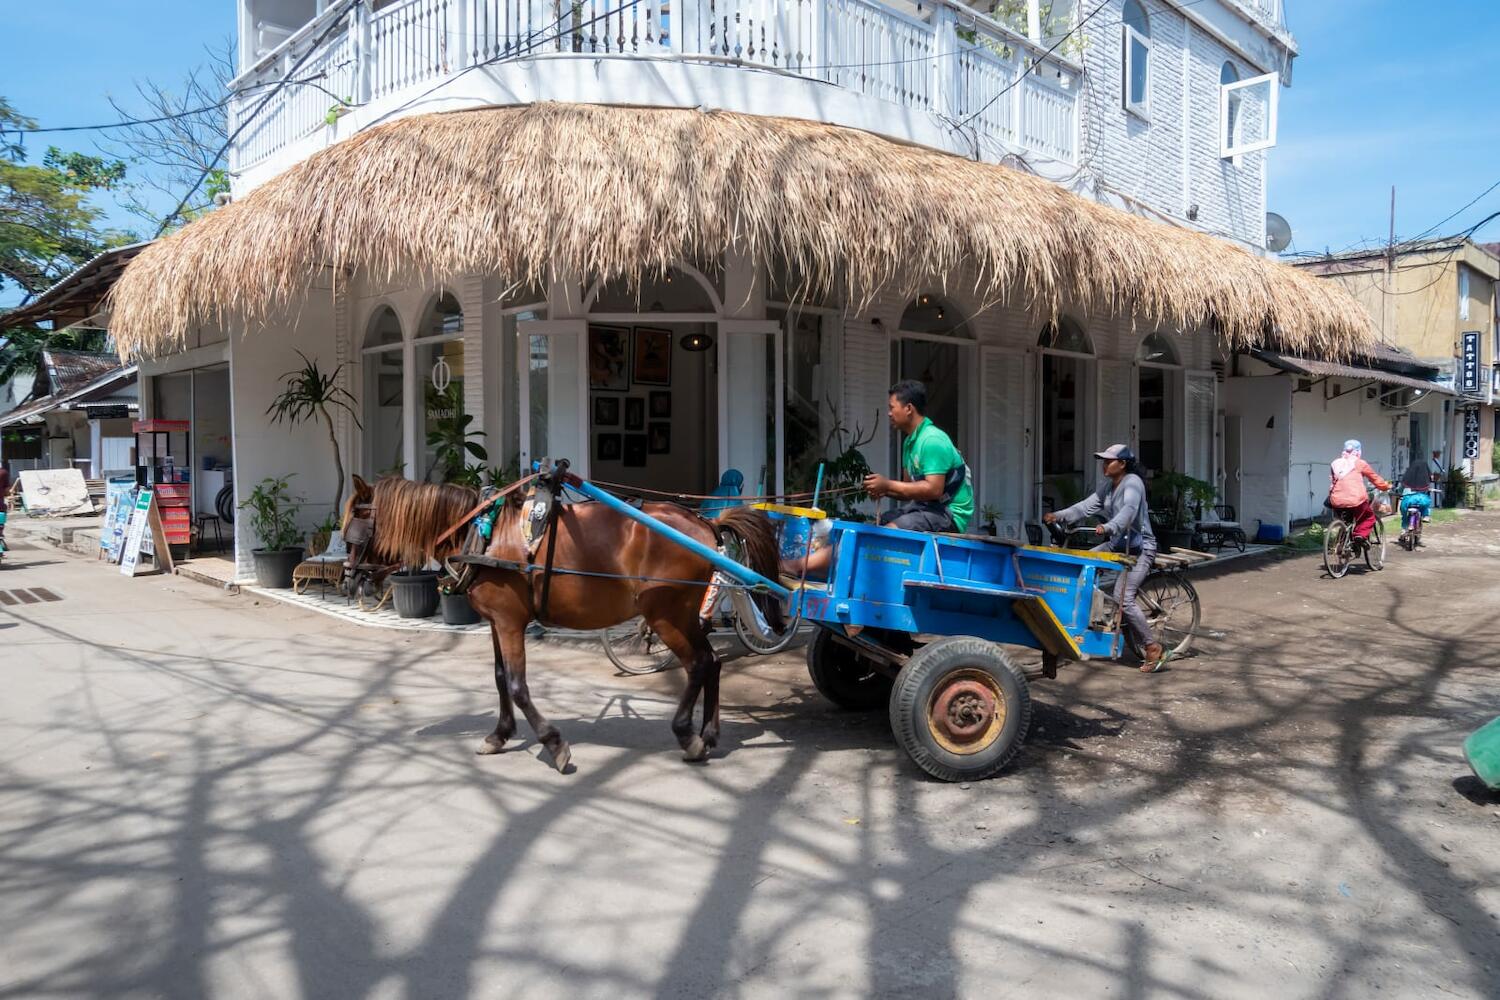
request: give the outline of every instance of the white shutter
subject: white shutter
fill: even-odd
[[[981,455],[977,503],[999,507],[998,532],[1001,537],[1022,539],[1028,486],[1033,478],[1026,464],[1027,357],[1023,353],[981,348]]]
[[[887,410],[890,381],[889,341],[885,330],[868,322],[849,320],[844,327],[843,361],[842,424],[846,434],[845,445],[857,434],[866,438],[874,431],[874,439],[860,448],[872,469],[887,474],[889,443]]]
[[[1100,360],[1098,364],[1098,448],[1117,443],[1125,443],[1133,449],[1137,448],[1137,397],[1139,382],[1135,362]]]
[[[1214,482],[1213,456],[1216,401],[1216,380],[1213,371],[1189,371],[1184,373],[1185,455],[1184,472],[1193,477],[1210,483]]]

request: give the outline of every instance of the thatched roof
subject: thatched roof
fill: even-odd
[[[1147,220],[1088,200],[1034,176],[830,125],[725,112],[541,104],[411,117],[369,129],[307,158],[242,199],[155,243],[132,262],[114,289],[111,330],[126,355],[171,350],[195,324],[254,321],[302,295],[315,268],[326,265],[375,275],[488,273],[519,283],[560,272],[600,279],[663,270],[677,260],[713,258],[738,241],[762,260],[779,255],[817,287],[842,282],[853,303],[894,282],[904,291],[967,273],[982,297],[1018,302],[1044,314],[1060,307],[1107,314],[1117,310],[1183,330],[1214,324],[1232,349],[1276,341],[1283,350],[1341,356],[1373,340],[1367,315],[1340,287],[1212,237]]]

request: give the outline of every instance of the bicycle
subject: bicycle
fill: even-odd
[[[1334,514],[1325,532],[1323,560],[1326,572],[1335,580],[1344,577],[1356,557],[1362,553],[1368,569],[1378,572],[1384,568],[1386,552],[1382,521],[1384,515],[1390,513],[1390,503],[1378,499],[1380,493],[1372,494],[1372,505],[1375,511],[1375,522],[1368,539],[1363,544],[1353,537],[1355,508],[1333,508]]]
[[[1407,551],[1414,551],[1416,547],[1422,544],[1421,539],[1424,510],[1419,504],[1408,504],[1402,516],[1403,524],[1403,529],[1398,538],[1398,544]]]
[[[1185,655],[1190,649],[1200,623],[1201,605],[1199,596],[1184,571],[1189,562],[1172,554],[1159,554],[1150,571],[1137,589],[1136,602],[1145,615],[1154,641],[1161,645],[1165,654],[1174,657]],[[1107,586],[1102,579],[1096,589],[1102,600],[1103,614],[1112,619],[1121,612],[1112,580]],[[1067,548],[1068,532],[1054,522],[1045,525],[1058,547]],[[1138,657],[1145,656],[1132,640],[1131,649]]]

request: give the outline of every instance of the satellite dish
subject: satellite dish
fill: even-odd
[[[1291,227],[1285,218],[1274,212],[1268,212],[1266,216],[1266,247],[1269,251],[1278,253],[1286,249],[1290,244],[1293,236]]]

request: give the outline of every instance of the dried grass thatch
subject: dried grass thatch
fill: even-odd
[[[841,283],[854,303],[891,284],[904,290],[964,273],[976,277],[980,297],[1016,301],[1044,314],[1064,307],[1102,313],[1117,311],[1185,330],[1214,324],[1233,349],[1274,341],[1293,351],[1342,356],[1373,339],[1367,315],[1341,288],[1215,238],[1143,219],[1093,202],[1033,176],[830,125],[724,112],[543,104],[411,117],[369,129],[306,159],[244,198],[160,241],[134,259],[114,289],[111,330],[126,356],[174,349],[195,324],[251,323],[303,295],[315,267],[330,266],[375,276],[497,274],[518,284],[558,272],[605,279],[663,270],[677,260],[713,258],[738,241],[761,260],[779,256],[816,288]]]

